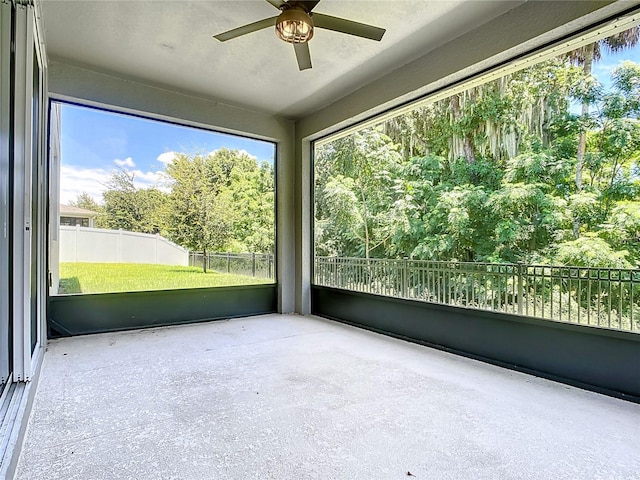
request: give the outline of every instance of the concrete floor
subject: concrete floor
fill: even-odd
[[[403,478],[432,479],[640,479],[640,406],[317,318],[271,315],[201,324],[71,338],[50,342],[17,474],[18,480],[76,479],[399,479]]]

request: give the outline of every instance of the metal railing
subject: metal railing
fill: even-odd
[[[275,279],[274,254],[250,253],[207,253],[206,259],[202,252],[189,252],[189,266],[196,266],[202,268],[205,260],[207,269],[223,273],[228,273],[266,279]]]
[[[640,269],[596,268],[542,265],[509,264],[383,259],[371,259],[336,257],[315,257],[315,284],[375,294],[476,309],[494,311],[558,321],[595,326],[640,333]]]

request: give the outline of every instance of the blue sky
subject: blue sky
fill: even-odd
[[[154,185],[162,185],[162,173],[165,163],[171,160],[174,152],[182,153],[209,152],[222,148],[243,150],[261,161],[273,162],[275,151],[273,143],[219,133],[95,109],[63,103],[61,107],[61,203],[67,203],[85,191],[100,202],[105,180],[113,170],[119,167],[134,172],[136,185],[142,188]]]
[[[610,78],[611,72],[624,61],[629,60],[640,64],[640,46],[637,46],[632,49],[623,50],[613,54],[605,51],[600,61],[593,64],[593,73],[599,80],[605,88],[609,88],[611,83]]]

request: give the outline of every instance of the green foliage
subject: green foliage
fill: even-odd
[[[230,198],[224,187],[228,185],[231,168],[223,155],[219,157],[199,155],[192,156],[178,155],[167,167],[166,172],[170,179],[171,193],[169,197],[170,206],[169,221],[169,237],[176,242],[192,250],[208,252],[214,249],[221,250],[231,237],[231,227],[233,222]]]
[[[583,191],[569,195],[569,208],[572,214],[572,217],[577,220],[580,225],[586,226],[587,230],[598,222],[600,215],[599,211],[600,201],[596,193],[587,191]]]
[[[156,188],[142,189],[136,188],[134,184],[135,174],[120,168],[111,174],[106,183],[107,189],[103,194],[103,209],[104,215],[99,222],[99,226],[110,229],[119,229],[153,234],[165,232],[163,209],[167,199],[167,195]]]
[[[69,202],[70,205],[73,206],[97,212],[100,212],[102,208],[87,192],[83,192],[76,196],[76,200]]]
[[[640,65],[626,61],[612,71],[612,89],[606,90],[583,64],[591,54],[598,58],[599,52],[595,46],[582,52],[585,56],[552,59],[422,107],[387,121],[378,128],[368,128],[315,149],[315,247],[318,255],[502,262],[533,262],[601,266],[637,266],[640,259],[640,126]],[[572,111],[576,102],[582,107],[582,115]]]
[[[470,163],[461,158],[454,160],[449,163],[449,167],[450,171],[447,179],[451,184],[456,185],[472,184],[486,187],[492,189],[499,187],[501,183],[504,173],[503,169],[499,168],[491,158],[480,157],[476,157],[474,162]]]
[[[615,95],[617,107],[616,114],[612,114],[609,112],[604,112],[606,116],[615,117],[619,118],[626,115],[637,117],[640,110],[640,65],[629,61],[625,61],[618,67],[613,70],[612,79],[615,87],[619,93]],[[609,102],[605,102],[605,107],[608,106]]]
[[[259,166],[256,160],[245,153],[226,149],[221,149],[209,155],[179,155],[165,167],[171,189],[169,200],[168,234],[171,239],[190,249],[203,252],[224,250],[270,252],[274,249],[274,182],[273,169],[267,162]]]
[[[560,243],[556,248],[552,258],[553,263],[561,265],[581,266],[588,267],[623,268],[631,268],[632,266],[627,260],[628,252],[623,250],[621,251],[616,251],[604,240],[600,238],[591,236],[583,236],[578,239],[571,241]]]
[[[379,130],[371,129],[332,143],[325,148],[321,147],[316,152],[317,177],[315,182],[324,186],[316,190],[316,238],[322,254],[331,255],[374,257],[383,254],[386,249],[391,248],[391,240],[396,232],[406,226],[406,204],[410,196],[405,191],[400,175],[401,156],[396,145]]]
[[[549,150],[543,150],[537,152],[529,151],[507,160],[505,180],[509,183],[519,183],[540,184],[541,188],[547,191],[559,190],[567,184],[567,179],[571,173],[571,166],[562,158],[558,158]]]
[[[103,194],[103,205],[96,204],[87,194],[79,196],[77,202],[100,213],[98,227],[150,233],[158,233],[187,248],[198,251],[274,252],[274,167],[266,161],[260,166],[256,159],[243,152],[223,148],[210,154],[180,154],[166,166],[165,173],[167,193],[157,188],[136,188],[134,174],[122,168],[113,172],[106,183],[107,189]]]
[[[546,248],[555,238],[556,233],[569,226],[565,211],[567,203],[561,198],[545,193],[546,185],[542,184],[533,184],[517,183],[515,184],[505,184],[502,189],[493,193],[489,200],[494,218],[499,219],[494,230],[495,249],[492,260],[512,262],[529,260],[529,254]]]
[[[258,166],[254,163],[248,162],[241,168],[233,168],[231,175],[231,181],[229,186],[231,199],[234,209],[240,213],[235,218],[232,230],[233,247],[225,250],[241,252],[274,252],[274,213],[275,207],[274,184],[274,172],[271,164],[264,162]]]
[[[486,204],[486,193],[483,187],[466,185],[440,190],[436,204],[431,212],[423,214],[428,218],[423,239],[410,254],[413,258],[452,259],[463,261],[473,260],[474,252],[482,248],[483,225],[480,219],[484,218],[484,208]]]
[[[607,241],[609,245],[617,251],[628,251],[629,255],[628,260],[637,267],[640,267],[640,202],[636,201],[623,201],[618,203],[613,208],[606,222],[601,225],[598,235]]]

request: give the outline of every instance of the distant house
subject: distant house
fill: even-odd
[[[60,204],[60,208],[59,212],[60,218],[60,225],[88,227],[94,227],[95,218],[98,214],[97,212],[72,206]]]

